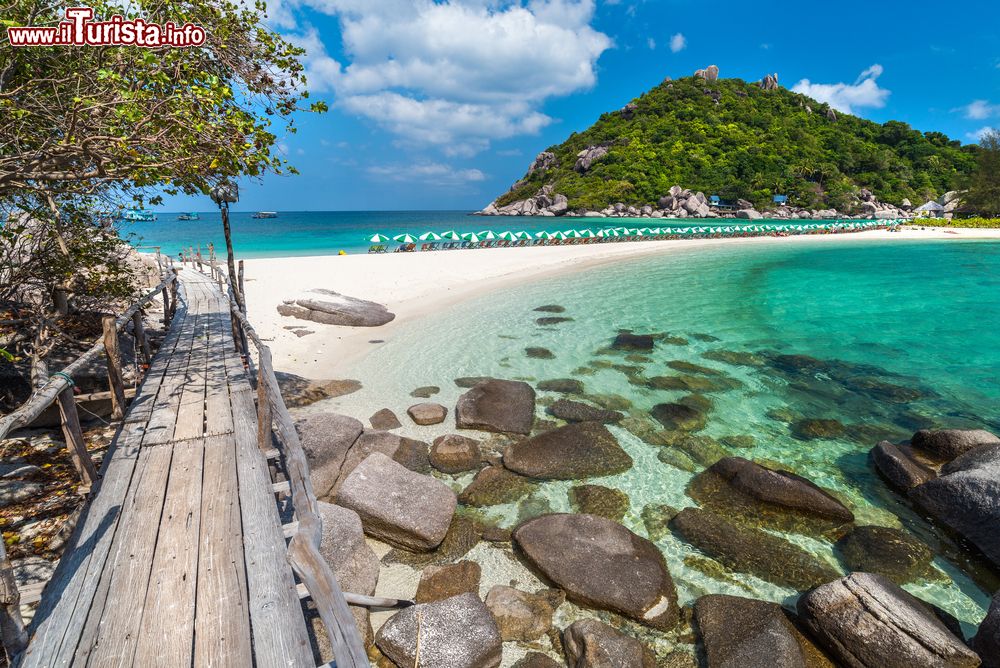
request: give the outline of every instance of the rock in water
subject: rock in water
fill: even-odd
[[[379,430],[390,430],[400,428],[402,425],[394,412],[387,408],[378,411],[369,418],[369,422],[374,429]]]
[[[655,668],[656,664],[652,651],[637,639],[624,634],[610,626],[594,619],[586,619],[575,622],[563,632],[563,643],[569,665],[578,668]]]
[[[529,434],[534,421],[535,405],[535,391],[525,382],[492,379],[488,379],[477,384],[459,398],[456,408],[456,421],[459,429],[476,429],[489,432]]]
[[[981,624],[976,635],[972,640],[971,645],[983,660],[982,668],[1000,668],[1000,592],[996,592],[993,597],[986,617]]]
[[[728,457],[718,461],[693,479],[688,488],[688,493],[704,507],[727,517],[753,524],[761,524],[785,530],[809,530],[821,532],[840,527],[854,521],[853,513],[836,499],[806,479],[789,472],[770,469],[740,457]]]
[[[572,506],[578,513],[595,515],[616,521],[620,521],[630,508],[630,501],[628,495],[623,491],[597,485],[579,485],[570,489],[569,498]]]
[[[936,667],[975,668],[980,662],[979,658],[949,631],[923,603],[884,577],[865,573],[854,573],[816,588],[801,597],[797,605],[800,618],[810,631],[833,657],[849,666],[879,668],[927,668]]]
[[[438,424],[444,421],[447,415],[447,408],[439,404],[431,402],[426,402],[410,406],[407,410],[408,414],[417,425],[425,426]]]
[[[296,428],[310,468],[310,479],[317,497],[322,498],[329,495],[341,474],[341,469],[348,452],[363,432],[362,422],[350,417],[331,413],[319,413],[310,415],[296,423]]]
[[[556,609],[563,601],[564,595],[560,590],[552,589],[533,594],[503,585],[496,585],[489,592],[485,601],[498,625],[502,639],[506,641],[530,641],[539,639],[552,628],[552,617]]]
[[[603,424],[590,422],[567,425],[515,443],[507,447],[504,453],[504,464],[508,469],[532,478],[569,480],[610,475],[630,470],[633,463],[631,457],[622,449],[617,440]]]
[[[911,445],[944,460],[951,460],[973,449],[981,446],[1000,443],[1000,439],[990,432],[983,430],[964,430],[947,429],[943,430],[921,430],[916,432],[911,439]]]
[[[436,469],[445,473],[453,474],[476,469],[480,465],[482,458],[481,451],[477,440],[454,434],[449,434],[438,437],[434,440],[430,453],[430,462]]]
[[[905,492],[936,477],[935,472],[918,461],[912,454],[912,449],[908,446],[897,446],[887,441],[883,441],[870,451],[871,459],[879,473],[895,488],[900,491]]]
[[[781,606],[775,603],[726,595],[705,595],[696,600],[694,608],[698,628],[705,650],[708,668],[772,668],[776,666],[787,668],[818,668],[832,665],[819,649],[794,626]]]
[[[652,351],[655,345],[655,341],[653,335],[636,334],[629,332],[621,332],[616,337],[611,347],[616,350],[637,351]]]
[[[643,624],[663,630],[673,628],[678,618],[676,591],[662,554],[654,544],[615,522],[591,515],[551,514],[529,520],[512,532],[514,541],[530,562],[567,593],[569,599],[581,605],[613,611]]]
[[[430,473],[430,468],[428,452],[429,447],[426,443],[385,431],[364,431],[347,452],[340,467],[340,472],[329,495],[335,496],[341,484],[360,463],[371,454],[377,452],[391,458],[398,463],[417,473]]]
[[[423,386],[418,388],[417,388],[410,393],[410,396],[417,398],[429,398],[440,392],[440,387],[436,386]]]
[[[487,466],[480,471],[469,485],[461,492],[459,499],[463,504],[475,507],[482,507],[516,502],[527,496],[536,488],[537,484],[533,481],[499,466]]]
[[[546,655],[539,652],[530,652],[520,660],[514,664],[512,668],[564,668],[565,664],[558,662]]]
[[[666,428],[670,430],[694,432],[703,429],[707,424],[707,416],[705,412],[697,407],[680,403],[662,403],[654,406],[649,413]]]
[[[496,624],[486,605],[472,592],[435,602],[421,604],[402,610],[387,621],[376,635],[376,646],[398,666],[413,668],[416,663],[419,636],[419,668],[496,668],[501,662],[501,638]]]
[[[373,550],[366,543],[361,520],[357,513],[349,509],[319,501],[319,511],[322,521],[322,538],[320,546],[320,553],[333,571],[339,584],[343,590],[365,595],[374,594],[379,574],[379,561]],[[367,608],[359,607],[350,607],[366,644],[370,644],[373,636]]]
[[[583,383],[576,379],[554,379],[539,382],[537,386],[539,390],[557,392],[567,394],[583,394],[585,390]]]
[[[456,495],[447,485],[431,477],[415,473],[382,454],[377,452],[368,456],[344,481],[337,494],[337,503],[358,512],[367,534],[390,544],[417,551],[431,550],[441,544],[447,532],[457,504]]]
[[[898,584],[904,584],[926,575],[930,572],[933,553],[928,546],[903,531],[892,528],[876,526],[858,526],[838,541],[837,546],[847,570],[873,573],[885,576]]]
[[[287,301],[277,307],[279,314],[326,324],[360,327],[374,327],[383,325],[393,320],[395,316],[390,312],[383,305],[343,295],[333,291],[322,289],[314,289],[301,298]]]
[[[705,510],[693,508],[684,508],[673,518],[671,525],[683,538],[701,551],[734,571],[750,573],[775,584],[804,590],[835,578],[839,575],[837,571],[788,541],[763,531],[730,523],[720,516]]]
[[[619,421],[625,416],[619,412],[597,408],[584,403],[565,399],[559,399],[547,408],[546,412],[553,416],[568,422],[590,422],[613,423]]]
[[[461,561],[455,564],[435,565],[428,566],[422,571],[415,598],[416,603],[425,603],[442,600],[469,592],[478,594],[481,576],[481,566],[473,561]]]

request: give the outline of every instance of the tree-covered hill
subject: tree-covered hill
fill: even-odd
[[[881,124],[831,110],[829,106],[783,88],[767,90],[739,79],[708,80],[690,77],[661,83],[619,111],[604,113],[592,127],[549,149],[555,160],[543,153],[528,174],[496,202],[498,207],[533,196],[545,183],[568,198],[570,210],[599,209],[617,201],[635,205],[654,204],[675,184],[730,200],[744,198],[760,206],[770,202],[774,194],[787,194],[791,203],[806,208],[833,207],[848,212],[856,206],[855,194],[861,187],[871,190],[880,200],[899,205],[907,198],[915,205],[955,188],[975,167],[977,146],[964,146],[939,132],[920,132],[897,120]],[[591,147],[608,148],[588,168],[578,164],[578,153]]]

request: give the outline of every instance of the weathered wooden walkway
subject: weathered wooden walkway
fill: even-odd
[[[257,417],[253,390],[233,342],[229,301],[209,278],[193,269],[180,271],[181,300],[169,331],[131,405],[102,467],[102,476],[33,618],[30,642],[20,665],[32,667],[75,666],[315,666],[265,454],[258,446]]]

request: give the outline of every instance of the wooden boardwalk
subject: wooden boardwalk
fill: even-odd
[[[32,637],[20,665],[28,667],[83,666],[315,666],[265,455],[258,446],[254,394],[232,339],[229,301],[208,277],[194,270],[180,271],[182,299],[169,331],[131,405],[103,464],[102,477],[63,555],[53,580],[46,586],[30,629]]]

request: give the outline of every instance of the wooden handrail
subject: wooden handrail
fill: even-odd
[[[233,339],[241,335],[252,342],[258,353],[258,422],[271,422],[268,428],[259,427],[260,444],[264,443],[263,436],[273,430],[284,458],[295,515],[298,525],[288,547],[289,562],[309,593],[322,620],[333,648],[338,668],[357,668],[370,666],[361,637],[344,595],[331,568],[321,554],[322,520],[310,477],[308,462],[292,420],[282,396],[273,368],[270,349],[260,338],[238,305],[228,276],[213,263],[214,277],[227,286],[231,313],[240,330]]]

